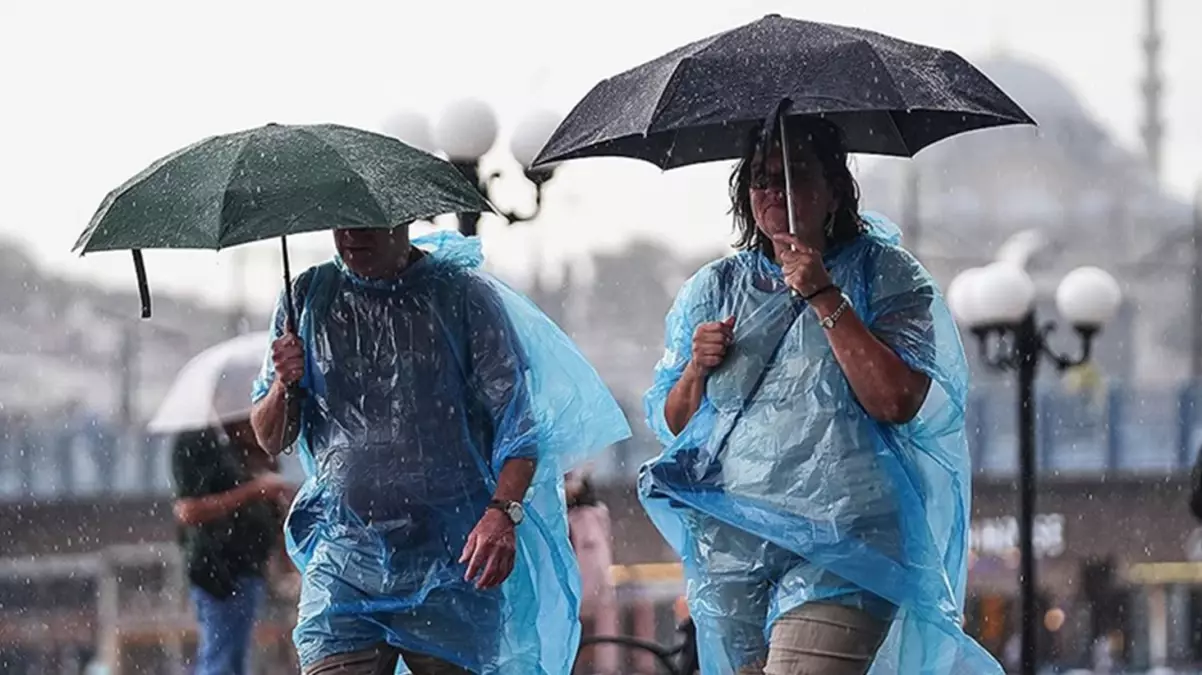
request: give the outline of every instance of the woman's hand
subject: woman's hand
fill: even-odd
[[[730,346],[734,340],[733,333],[735,318],[732,316],[722,321],[709,322],[700,324],[695,330],[693,338],[691,360],[688,367],[693,368],[696,375],[704,377],[711,371],[722,363]]]
[[[735,316],[729,316],[725,320],[701,323],[693,333],[691,357],[681,376],[671,389],[665,402],[664,413],[665,421],[672,434],[679,434],[699,408],[704,393],[705,383],[709,373],[723,362],[734,339]]]
[[[773,236],[786,284],[802,296],[808,297],[832,284],[831,278],[823,263],[821,253],[816,249],[804,243],[795,235],[784,233]]]

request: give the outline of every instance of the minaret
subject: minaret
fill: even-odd
[[[1162,37],[1159,22],[1159,0],[1145,0],[1145,32],[1142,42],[1145,60],[1145,70],[1141,85],[1144,102],[1144,120],[1141,131],[1147,161],[1155,177],[1160,178],[1162,166],[1162,144],[1164,132],[1161,116],[1161,107],[1163,92],[1163,84],[1160,72]]]

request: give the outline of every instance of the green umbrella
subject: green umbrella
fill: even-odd
[[[333,124],[303,126],[271,125],[206,139],[162,158],[107,195],[73,249],[83,254],[108,250],[132,250],[145,319],[150,316],[150,297],[141,250],[167,248],[218,250],[235,245],[279,237],[283,244],[285,289],[291,288],[286,235],[338,228],[389,228],[448,213],[493,211],[485,198],[452,164],[387,136]],[[286,293],[289,325],[295,328],[295,314],[290,293]]]

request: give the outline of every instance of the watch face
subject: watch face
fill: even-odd
[[[506,508],[507,516],[516,524],[520,524],[524,518],[524,509],[520,503],[512,502]]]

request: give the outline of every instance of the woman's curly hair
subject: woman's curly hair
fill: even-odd
[[[828,245],[848,241],[863,233],[866,227],[859,214],[859,187],[848,165],[848,153],[841,130],[835,125],[819,118],[795,116],[786,118],[787,130],[795,153],[806,147],[817,158],[836,204],[832,227],[828,235]],[[770,257],[773,253],[772,240],[757,227],[752,209],[750,193],[755,162],[764,160],[760,151],[763,136],[761,128],[756,128],[749,135],[744,154],[737,164],[730,178],[731,213],[737,238],[734,247],[739,250],[757,250]],[[775,137],[772,145],[779,145],[779,137]]]

